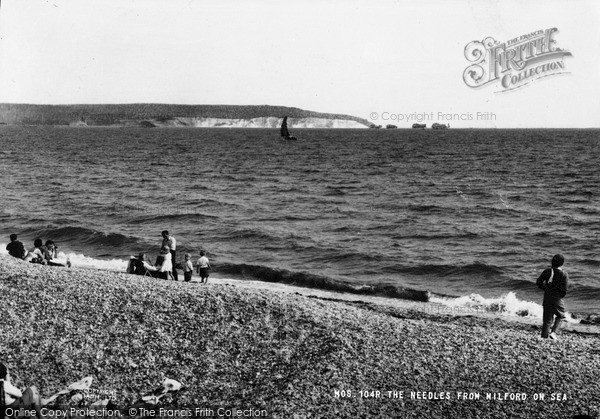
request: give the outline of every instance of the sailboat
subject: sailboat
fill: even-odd
[[[282,123],[280,133],[281,131],[281,136],[286,140],[297,140],[297,138],[292,136],[290,136],[287,125],[287,121],[288,117],[286,116],[285,116]]]

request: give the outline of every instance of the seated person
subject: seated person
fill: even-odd
[[[51,266],[59,266],[63,267],[65,266],[70,267],[71,265],[70,261],[67,257],[66,263],[60,263],[55,260],[58,256],[58,248],[55,243],[51,240],[47,240],[44,247],[45,249],[44,255],[48,265]]]
[[[22,391],[13,385],[11,383],[11,378],[9,370],[4,364],[0,363],[0,383],[3,387],[4,400],[0,401],[4,408],[10,408],[14,410],[23,409],[35,409],[38,413],[38,417],[41,404],[41,400],[36,387],[32,386]]]
[[[161,266],[163,264],[164,260],[164,256],[161,251],[161,253],[157,256],[156,262],[155,260],[154,266]]]
[[[6,246],[6,250],[8,251],[9,255],[21,259],[25,259],[26,253],[23,243],[17,239],[17,234],[11,234],[10,237],[11,242]]]
[[[47,264],[46,254],[46,250],[43,246],[42,240],[38,238],[34,242],[34,247],[29,250],[25,258],[25,261],[33,263]]]
[[[58,255],[57,249],[58,249],[55,243],[51,240],[47,240],[44,246],[46,249],[46,254],[47,260],[52,260],[52,259],[57,257]]]
[[[170,265],[172,267],[170,250],[162,248],[160,254],[157,258],[155,266],[153,265],[145,253],[141,253],[136,257],[132,256],[128,265],[127,272],[132,274],[145,275],[147,274],[155,278],[168,279],[173,277],[167,271]]]
[[[153,273],[158,270],[154,267],[145,253],[140,253],[137,257],[131,256],[129,264],[127,270],[128,273],[140,275],[146,275],[147,272],[152,276],[154,276]]]

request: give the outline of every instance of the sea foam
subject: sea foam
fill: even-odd
[[[455,298],[439,297],[433,295],[429,301],[448,307],[451,311],[468,313],[473,312],[498,313],[502,315],[537,318],[542,318],[543,314],[543,306],[531,301],[520,300],[517,296],[515,292],[509,292],[497,298],[486,298],[478,294],[472,294]],[[570,313],[566,313],[566,321],[572,323],[579,323],[579,321],[573,318]]]
[[[83,254],[70,252],[70,253],[59,252],[55,261],[59,263],[66,263],[68,259],[71,263],[72,267],[98,269],[103,270],[118,271],[125,272],[128,264],[128,260],[116,259],[98,259],[87,256]],[[8,255],[6,248],[6,244],[0,244],[0,255]]]
[[[70,260],[73,267],[89,268],[114,271],[125,271],[129,261],[118,259],[112,259],[106,260],[93,258],[82,254],[70,253],[65,254],[60,252],[58,256],[58,260]]]

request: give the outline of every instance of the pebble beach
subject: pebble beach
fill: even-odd
[[[567,325],[558,342],[539,338],[540,325],[492,316],[437,313],[431,303],[370,301],[357,298],[346,300],[330,295],[303,295],[302,290],[265,288],[249,282],[217,279],[206,285],[158,280],[121,273],[77,268],[65,269],[34,265],[0,255],[0,287],[4,305],[0,323],[0,355],[13,372],[13,383],[20,387],[36,384],[45,397],[86,376],[94,377],[92,391],[114,395],[117,406],[124,408],[168,377],[180,381],[186,388],[176,399],[166,400],[166,407],[194,412],[226,412],[274,418],[319,418],[390,417],[417,418],[450,417],[479,418],[569,418],[581,413],[598,414],[600,410],[600,385],[596,377],[600,367],[600,349],[597,326]]]

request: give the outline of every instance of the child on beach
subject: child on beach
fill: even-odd
[[[208,278],[211,267],[208,259],[205,255],[205,251],[203,249],[200,253],[200,257],[198,260],[197,268],[198,272],[201,278],[201,283],[207,283]]]
[[[184,276],[184,281],[186,282],[190,282],[192,278],[193,270],[193,265],[191,259],[191,255],[188,253],[185,254]]]
[[[0,400],[1,404],[3,408],[11,408],[13,411],[21,409],[30,409],[32,408],[39,412],[39,409],[41,405],[41,400],[36,387],[32,386],[24,390],[23,392],[12,384],[9,369],[4,364],[0,363],[0,384],[2,387],[0,393],[4,396],[4,400]],[[2,418],[4,418],[4,412],[2,412]]]
[[[543,313],[542,338],[558,339],[556,334],[565,316],[565,305],[563,299],[566,296],[568,284],[568,274],[563,271],[564,257],[560,254],[556,254],[551,261],[551,268],[545,269],[536,281],[537,286],[544,291],[543,308]]]
[[[177,242],[174,236],[170,235],[166,229],[161,232],[163,239],[161,247],[168,247],[171,255],[172,267],[172,272],[171,276],[172,276],[174,280],[178,281],[178,274],[175,266],[177,258],[176,249]]]
[[[173,268],[172,257],[169,246],[163,246],[160,251],[160,255],[157,259],[157,266],[159,273],[159,277],[163,279],[172,280],[177,280],[172,273]],[[160,265],[159,262],[159,257],[161,258]]]

